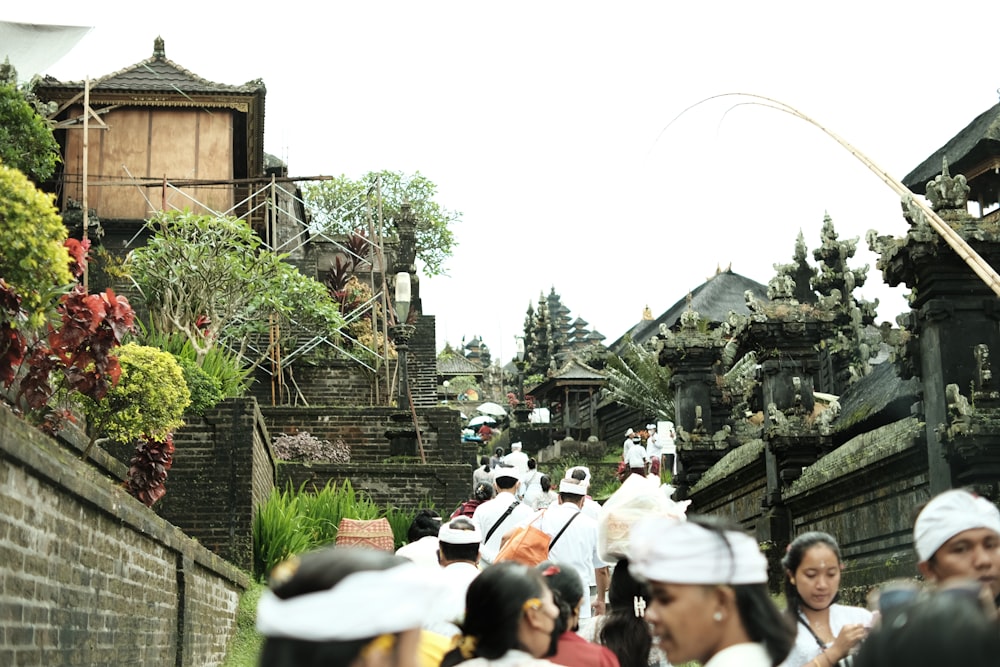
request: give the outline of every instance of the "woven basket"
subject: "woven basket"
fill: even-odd
[[[392,552],[394,551],[394,537],[391,526],[385,517],[372,520],[359,520],[344,518],[339,522],[336,546],[357,546]]]

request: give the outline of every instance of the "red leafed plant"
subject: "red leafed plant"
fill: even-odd
[[[138,441],[134,454],[130,461],[129,477],[125,484],[129,493],[149,507],[154,504],[165,495],[166,491],[164,483],[173,460],[174,446],[171,433],[161,442],[145,436]]]

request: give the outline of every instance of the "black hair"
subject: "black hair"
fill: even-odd
[[[895,607],[885,613],[880,624],[862,644],[854,660],[854,667],[880,667],[891,664],[907,665],[907,667],[936,667],[947,664],[960,664],[964,667],[992,667],[1000,654],[1000,626],[986,614],[980,602],[970,595],[954,595],[946,588],[923,598]]]
[[[491,499],[494,495],[493,485],[481,481],[474,489],[473,497],[481,502]]]
[[[483,466],[484,471],[488,472],[490,469],[489,457],[484,455],[480,457],[479,463]]]
[[[641,599],[643,608],[648,605],[649,595],[647,587],[629,574],[629,560],[623,559],[615,565],[611,577],[608,594],[608,608],[598,636],[599,642],[607,647],[617,656],[620,667],[647,667],[649,660],[649,654],[652,647],[652,637],[647,624],[643,617],[637,616],[635,610],[637,598]]]
[[[766,583],[730,585],[735,593],[735,602],[743,626],[752,641],[763,644],[772,661],[772,665],[777,666],[786,658],[795,642],[796,627],[789,617],[778,610],[771,598]],[[722,540],[731,552],[731,545],[725,535],[726,531],[745,532],[742,527],[732,521],[713,516],[689,516],[688,521],[714,533]]]
[[[578,467],[573,470],[571,474],[571,478],[581,481],[585,481],[587,476],[587,472]]]
[[[559,492],[558,496],[561,502],[565,503],[567,502],[575,504],[580,504],[584,498],[584,495],[564,492]]]
[[[436,511],[428,509],[421,509],[416,514],[409,527],[407,535],[408,542],[413,543],[424,537],[432,536],[436,537],[441,527],[441,517]]]
[[[537,463],[536,459],[532,458],[529,458],[527,464],[528,469],[532,470],[537,468]]]
[[[842,561],[840,549],[835,537],[827,533],[818,531],[810,531],[798,536],[790,545],[781,562],[784,572],[784,580],[783,584],[787,606],[786,612],[793,623],[797,623],[802,601],[796,586],[791,583],[791,578],[799,568],[806,552],[812,548],[819,545],[827,547],[834,553],[838,566]],[[831,605],[839,599],[839,590],[831,601]]]
[[[571,566],[547,560],[535,567],[543,576],[548,586],[552,591],[555,602],[560,610],[560,617],[556,632],[557,636],[561,635],[568,629],[576,630],[577,628],[569,628],[569,622],[575,608],[579,606],[584,597],[584,585],[580,576]]]
[[[357,547],[335,547],[331,546],[301,555],[298,559],[298,566],[286,580],[275,575],[280,572],[280,566],[272,572],[270,588],[279,599],[286,599],[332,588],[347,576],[356,572],[385,570],[408,562],[406,559],[387,552]],[[364,647],[375,638],[374,636],[360,639],[337,641],[313,641],[284,637],[265,637],[258,662],[260,667],[318,667],[328,665],[349,665],[356,659]]]
[[[464,635],[476,638],[474,656],[493,660],[499,658],[512,649],[519,648],[518,633],[525,603],[532,598],[540,598],[547,586],[541,574],[536,570],[521,563],[507,561],[489,566],[471,582],[466,595],[466,615],[461,627]],[[445,655],[440,667],[451,667],[465,661],[460,650],[456,648]]]
[[[499,447],[498,447],[494,450],[494,454],[497,456],[501,456],[503,453],[503,448]]]
[[[539,480],[540,485],[544,493],[548,493],[551,488],[551,482],[550,478],[546,475],[542,475]]]

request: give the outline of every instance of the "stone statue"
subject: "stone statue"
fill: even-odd
[[[782,411],[778,409],[775,403],[771,402],[767,406],[768,420],[772,426],[780,426],[787,423],[787,418]]]
[[[926,185],[926,195],[934,210],[952,209],[965,210],[970,190],[966,177],[962,174],[952,177],[949,171],[947,159],[943,159],[942,172]]]
[[[972,408],[967,398],[962,395],[957,384],[952,383],[946,386],[945,396],[946,398],[949,422],[947,428],[947,433],[952,436],[968,432],[971,424],[971,420]]]

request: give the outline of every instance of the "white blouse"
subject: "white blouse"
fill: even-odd
[[[779,667],[802,667],[818,657],[821,650],[815,638],[809,630],[802,622],[798,622],[795,642],[791,651],[786,659]],[[834,637],[838,636],[844,625],[861,623],[870,625],[872,618],[872,612],[864,608],[834,604],[830,608],[830,628]]]

